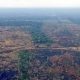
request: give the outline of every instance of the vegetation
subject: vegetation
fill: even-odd
[[[33,55],[31,55],[33,54],[28,51],[21,51],[19,54],[20,61],[19,59],[20,66],[19,64],[20,69],[20,73],[21,75],[19,80],[31,80],[33,79],[38,80],[36,79],[45,80],[56,80],[54,79],[59,80],[77,80],[75,79],[79,80],[80,72],[79,65],[78,67],[79,63],[76,63],[79,61],[75,60],[74,61],[74,56],[75,58],[76,59],[77,57],[77,55],[73,55],[63,52],[65,53],[61,54],[60,55],[61,51],[57,51],[56,53],[56,51],[44,50],[45,51],[41,50],[36,51]],[[75,54],[74,52],[73,54]]]
[[[0,54],[0,80],[80,80],[80,16],[80,10],[76,16],[75,12],[76,12],[75,10],[71,11],[71,8],[69,11],[65,10],[63,11],[61,10],[56,12],[56,9],[55,11],[51,10],[51,14],[51,15],[49,14],[50,12],[42,10],[43,12],[43,13],[39,10],[40,15],[33,10],[32,9],[30,13],[29,10],[22,11],[20,12],[15,14],[14,11],[11,10],[13,14],[9,14],[5,12],[5,11],[1,11],[0,15],[1,15],[2,18],[0,18]],[[16,53],[19,49],[20,51],[18,54],[18,56]],[[1,14],[1,13],[3,12],[7,15]],[[30,49],[32,49],[31,52],[30,51],[29,53]],[[28,15],[27,12],[29,12]],[[34,14],[32,13],[35,12]],[[23,14],[24,13],[25,13],[25,15]],[[23,49],[28,49],[26,50]],[[27,11],[26,13],[25,12],[26,11]]]
[[[27,51],[21,51],[19,54],[19,68],[21,76],[20,75],[20,80],[30,80],[29,77],[28,71],[30,58],[31,58],[31,53]]]
[[[48,44],[48,45],[52,43],[53,41],[45,35],[42,31],[42,23],[40,22],[36,22],[36,24],[34,23],[29,26],[28,30],[31,32],[32,38],[34,42],[35,43]]]

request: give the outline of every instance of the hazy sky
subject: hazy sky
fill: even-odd
[[[80,0],[0,0],[0,7],[33,7],[31,8],[36,7],[80,7]]]

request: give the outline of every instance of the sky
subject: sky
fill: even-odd
[[[46,7],[50,8],[54,7],[52,8],[57,7],[80,7],[80,0],[0,0],[0,8],[10,7],[11,8],[36,8],[34,7],[38,8],[38,7],[42,8],[46,8]]]

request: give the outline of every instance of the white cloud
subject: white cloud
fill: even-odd
[[[0,0],[0,7],[80,7],[80,0]]]

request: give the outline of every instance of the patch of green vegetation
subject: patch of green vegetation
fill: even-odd
[[[46,36],[42,33],[37,33],[39,34],[35,33],[37,34],[33,33],[32,36],[34,43],[38,43],[45,44],[53,42]]]
[[[32,38],[34,42],[35,43],[46,44],[50,45],[53,41],[47,36],[42,32],[42,23],[41,22],[37,22],[29,26],[28,30],[29,30],[32,36]]]
[[[29,62],[31,58],[32,57],[30,52],[23,50],[25,51],[20,51],[19,54],[19,68],[21,76],[20,74],[20,80],[30,80],[29,77],[28,70],[29,66]]]

